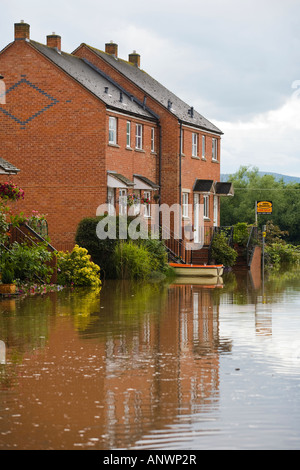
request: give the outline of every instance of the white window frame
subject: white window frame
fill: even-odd
[[[117,143],[117,118],[109,116],[109,144],[116,145]]]
[[[155,128],[151,128],[151,152],[154,153],[155,151]]]
[[[121,189],[120,187],[119,192],[119,215],[126,215],[127,213],[127,190],[125,189]]]
[[[218,142],[216,138],[212,138],[212,160],[214,161],[218,161]]]
[[[182,195],[182,217],[184,218],[188,218],[189,214],[188,213],[189,195],[189,193],[185,192],[183,192]]]
[[[204,135],[202,135],[202,158],[205,159],[206,157],[206,136]]]
[[[209,207],[210,199],[209,195],[204,195],[203,199],[204,209],[204,219],[209,219]]]
[[[151,204],[145,204],[144,217],[149,218],[151,217]],[[144,191],[144,198],[148,198],[150,201],[151,197],[151,192],[149,191]]]
[[[136,137],[135,148],[139,150],[142,150],[143,148],[143,128],[142,124],[136,124]]]
[[[127,148],[131,148],[131,121],[127,121],[126,126],[126,146]]]
[[[193,157],[197,157],[198,155],[198,134],[196,133],[192,133],[192,155]]]

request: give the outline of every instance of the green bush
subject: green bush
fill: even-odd
[[[101,271],[106,278],[113,278],[117,277],[115,265],[111,261],[116,245],[119,244],[119,217],[114,218],[106,216],[85,218],[79,223],[76,234],[75,241],[79,246],[87,249],[94,263],[101,267]],[[96,232],[98,223],[102,221],[105,217],[108,220],[115,220],[116,224],[116,239],[111,238],[107,238],[103,240],[99,239]],[[132,219],[128,218],[128,224]],[[111,236],[115,236],[114,232]]]
[[[289,264],[291,263],[300,264],[300,252],[299,248],[294,246],[290,244],[287,244],[283,242],[271,243],[273,244],[266,245],[265,249],[267,264],[278,268],[282,264]]]
[[[212,244],[211,258],[214,260],[216,264],[222,264],[227,267],[231,267],[235,264],[237,257],[237,252],[233,248],[229,246],[226,236],[222,233],[215,235]]]
[[[119,243],[115,248],[113,259],[115,264],[118,277],[122,279],[137,279],[144,280],[149,278],[153,271],[158,271],[158,261],[151,254],[145,246],[130,241],[125,243]]]
[[[67,285],[101,287],[100,272],[100,267],[91,261],[91,256],[89,255],[87,250],[76,245],[72,251],[72,252],[57,252],[58,283],[62,285]]]
[[[234,227],[233,238],[234,243],[235,243],[241,246],[246,246],[249,236],[247,223],[239,222],[241,223],[237,223]]]
[[[6,252],[3,258],[4,263],[9,262],[14,272],[14,276],[16,280],[30,282],[38,280],[49,283],[53,270],[48,264],[52,258],[52,253],[48,251],[45,244],[41,243],[34,245],[21,244],[14,242],[10,249],[10,253]]]

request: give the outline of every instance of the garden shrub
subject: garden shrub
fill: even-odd
[[[216,264],[222,264],[227,267],[231,267],[235,264],[238,254],[233,248],[229,246],[226,236],[222,233],[215,235],[215,236],[212,242],[211,252],[211,256],[213,260],[214,260]]]
[[[116,269],[114,264],[111,260],[114,252],[115,246],[119,243],[119,239],[113,239],[107,238],[103,240],[99,239],[96,231],[98,223],[106,216],[99,216],[97,217],[93,217],[85,218],[79,223],[76,234],[75,241],[79,246],[87,249],[94,263],[101,267],[101,273],[103,273],[106,278],[116,278]],[[119,217],[116,217],[116,233],[118,238],[119,230]]]
[[[21,244],[14,242],[10,247],[10,252],[4,252],[2,258],[4,263],[9,262],[14,272],[14,276],[16,280],[31,282],[37,279],[44,282],[49,282],[52,274],[54,270],[47,264],[51,261],[53,254],[47,250],[45,243],[41,243],[34,245]]]
[[[130,241],[125,243],[120,243],[115,247],[114,256],[114,261],[116,268],[118,277],[122,279],[137,279],[144,280],[149,278],[153,271],[157,271],[158,265],[158,261],[151,254],[145,246]]]
[[[237,223],[234,227],[233,238],[234,243],[235,243],[241,246],[246,246],[249,236],[247,223],[239,222],[241,223]]]
[[[269,266],[278,267],[282,264],[289,264],[293,263],[296,264],[300,264],[300,251],[299,247],[296,247],[290,244],[283,242],[276,242],[278,243],[273,243],[265,246],[266,259]]]
[[[91,257],[86,249],[75,245],[74,249],[70,252],[57,252],[57,267],[58,271],[57,282],[62,285],[86,286],[101,287],[100,272],[100,267],[91,261]]]

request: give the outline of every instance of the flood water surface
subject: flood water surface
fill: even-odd
[[[180,449],[184,450],[211,449],[300,449],[300,274],[288,272],[255,284],[249,274],[224,276],[223,284],[217,285],[207,281],[201,284],[179,279],[171,284],[106,281],[99,292],[87,290],[67,290],[23,298],[0,300],[0,449],[132,449]]]

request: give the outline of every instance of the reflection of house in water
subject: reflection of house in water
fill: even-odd
[[[5,344],[1,339],[0,341],[0,364],[6,364],[6,348]]]
[[[106,340],[106,375],[104,383],[106,400],[109,404],[109,415],[107,423],[109,434],[117,439],[118,429],[125,424],[132,432],[135,428],[137,439],[146,431],[163,427],[165,423],[170,424],[178,415],[200,411],[202,404],[214,403],[218,400],[219,382],[219,357],[223,350],[228,352],[228,341],[222,343],[219,338],[219,307],[214,302],[211,289],[199,286],[183,285],[173,285],[168,289],[167,298],[159,315],[148,313],[144,314],[138,327],[131,332],[129,327],[119,335]]]

